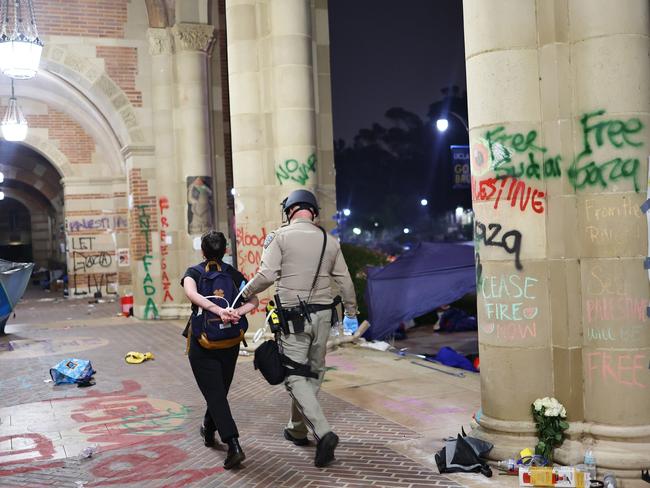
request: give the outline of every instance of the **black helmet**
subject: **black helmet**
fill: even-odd
[[[318,202],[314,194],[307,190],[299,189],[291,192],[282,202],[282,211],[289,217],[289,209],[297,205],[302,209],[310,209],[314,214],[314,216],[318,216],[319,212]]]

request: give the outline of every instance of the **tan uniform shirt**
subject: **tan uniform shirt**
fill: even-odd
[[[281,227],[267,236],[259,270],[243,293],[246,298],[263,291],[275,282],[283,307],[292,307],[298,305],[298,295],[303,301],[308,299],[321,252],[323,241],[323,232],[308,219],[296,218],[289,225]],[[309,300],[313,304],[330,304],[333,300],[332,279],[341,291],[346,316],[354,316],[357,312],[356,297],[353,284],[338,241],[327,233],[327,242],[317,282]]]

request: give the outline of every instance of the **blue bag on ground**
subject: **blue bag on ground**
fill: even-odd
[[[434,357],[435,360],[447,366],[459,368],[469,371],[478,372],[470,360],[450,347],[445,346],[440,349],[438,353]]]
[[[93,368],[91,362],[88,360],[72,358],[61,360],[56,366],[50,369],[50,376],[56,385],[63,384],[70,384],[74,383],[81,384],[87,384],[91,381],[92,377],[96,372]]]

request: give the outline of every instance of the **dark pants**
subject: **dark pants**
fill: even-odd
[[[207,404],[207,408],[204,418],[204,426],[207,432],[218,432],[222,442],[226,442],[231,438],[239,436],[236,424],[232,417],[231,411],[228,403],[227,396],[234,374],[239,352],[239,345],[226,349],[207,350],[201,347],[196,339],[192,337],[190,342],[189,359],[194,376]]]

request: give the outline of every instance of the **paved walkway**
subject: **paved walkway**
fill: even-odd
[[[442,437],[455,433],[462,422],[467,427],[478,402],[479,375],[457,378],[428,370],[392,355],[348,346],[327,356],[331,369],[320,399],[342,441],[337,451],[337,461],[325,470],[313,467],[314,446],[298,448],[281,438],[288,411],[288,398],[282,387],[270,387],[253,368],[250,356],[240,358],[230,397],[247,458],[242,469],[225,472],[221,467],[226,450],[205,448],[197,434],[205,406],[189,369],[179,322],[143,322],[114,316],[119,304],[97,304],[89,315],[87,301],[43,302],[34,297],[22,303],[7,328],[9,335],[0,341],[0,486],[38,487],[118,486],[159,487],[348,487],[377,486],[394,487],[443,487],[484,486],[479,475],[441,477],[432,461]],[[49,368],[65,357],[89,358],[97,371],[96,386],[84,389],[69,385],[56,387],[46,382]],[[128,350],[152,351],[157,359],[138,365],[127,365],[122,358]],[[82,449],[95,445],[98,451],[89,459],[79,457]],[[48,316],[58,318],[56,322],[45,322]],[[68,314],[74,304],[76,312]]]

